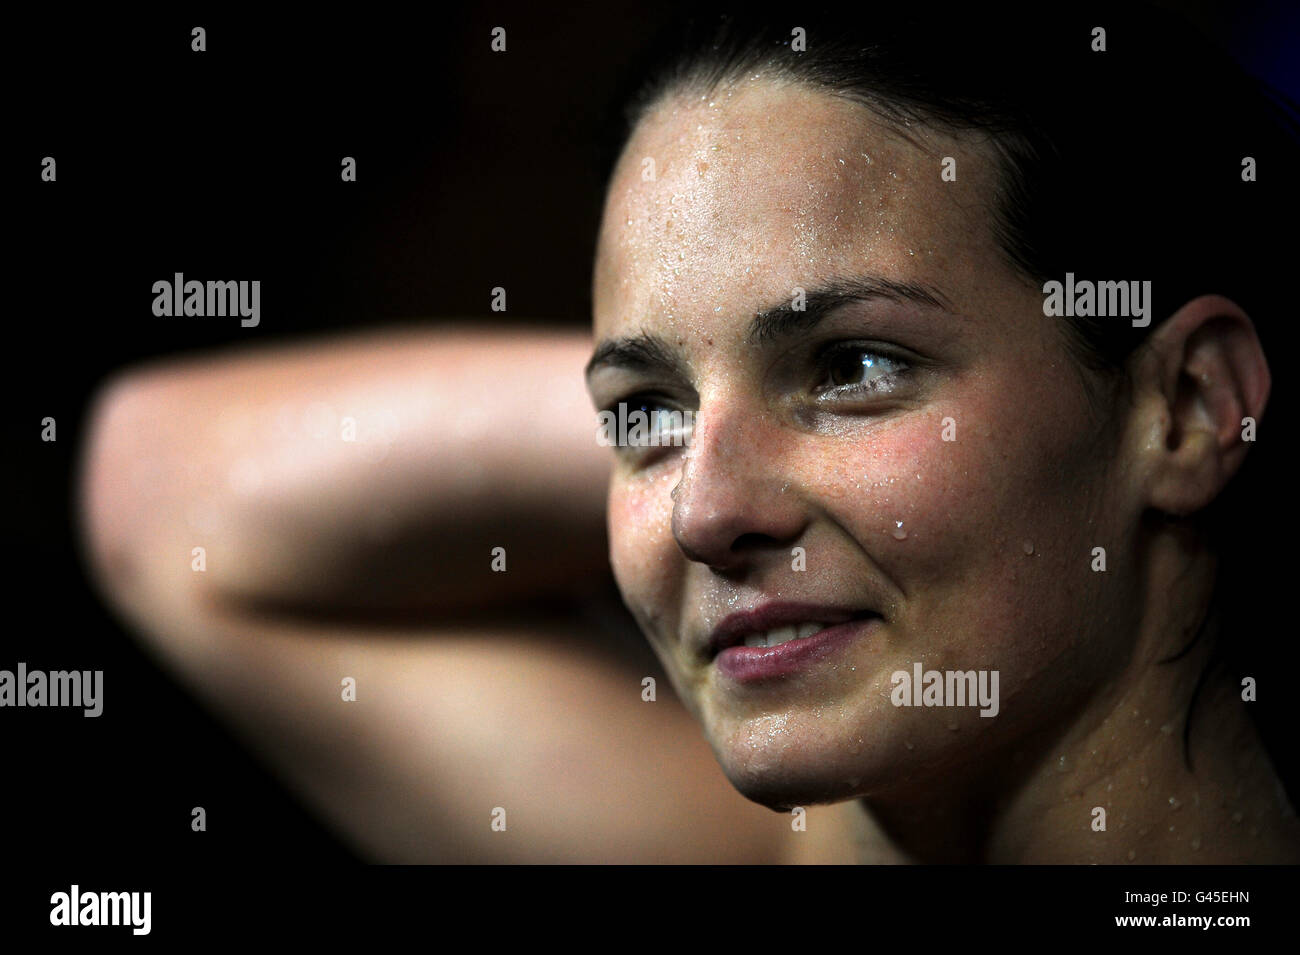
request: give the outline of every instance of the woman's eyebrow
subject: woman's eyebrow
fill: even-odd
[[[606,340],[597,346],[585,369],[585,374],[588,378],[597,369],[603,367],[619,367],[646,372],[658,372],[682,378],[686,377],[684,363],[671,346],[663,339],[656,335],[643,332],[635,336]]]
[[[833,279],[804,291],[801,299],[794,298],[759,311],[751,322],[746,335],[746,343],[757,345],[810,330],[837,308],[847,303],[879,299],[911,303],[930,309],[953,311],[947,299],[937,288],[922,284],[892,280],[877,276]]]

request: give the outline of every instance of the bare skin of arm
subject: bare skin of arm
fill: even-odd
[[[608,604],[611,582],[605,554],[604,499],[609,453],[595,441],[595,418],[581,380],[591,341],[584,335],[495,328],[399,330],[162,363],[125,372],[108,382],[95,399],[80,472],[82,550],[100,594],[180,680],[223,717],[342,838],[369,859],[408,862],[729,862],[850,861],[854,850],[841,839],[850,807],[810,808],[806,832],[738,795],[723,776],[697,727],[661,679],[654,704],[642,700],[643,665],[617,649],[590,609]],[[494,547],[505,548],[506,572],[492,571]],[[342,701],[343,678],[355,679],[356,702]],[[492,812],[506,810],[506,831],[492,831]]]

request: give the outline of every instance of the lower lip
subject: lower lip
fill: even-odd
[[[757,647],[735,646],[724,650],[714,659],[720,674],[736,683],[749,684],[783,678],[804,671],[833,656],[848,644],[872,631],[882,621],[879,616],[853,620],[827,628],[807,638],[791,640],[774,647]]]

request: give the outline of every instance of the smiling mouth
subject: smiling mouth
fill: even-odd
[[[795,640],[806,639],[833,625],[824,623],[808,622],[795,625],[789,625],[771,630],[764,633],[756,633],[745,636],[743,646],[756,648],[771,647]]]
[[[863,609],[856,610],[801,604],[771,603],[752,610],[729,615],[714,629],[708,644],[708,656],[711,660],[732,647],[769,648],[809,639],[826,630],[848,623],[882,616],[875,611]]]
[[[788,681],[811,675],[830,667],[860,641],[874,639],[884,622],[882,614],[869,610],[841,610],[792,605],[766,605],[757,611],[733,615],[725,619],[714,634],[710,664],[716,671],[719,689],[725,693],[760,693],[786,686],[799,686]]]

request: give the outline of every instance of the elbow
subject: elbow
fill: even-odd
[[[138,586],[151,547],[157,543],[159,529],[169,513],[169,471],[174,470],[178,449],[166,447],[163,423],[169,412],[168,401],[150,374],[128,369],[106,379],[91,397],[85,419],[84,436],[77,453],[74,483],[74,532],[78,556],[94,588],[111,604],[118,605]]]

